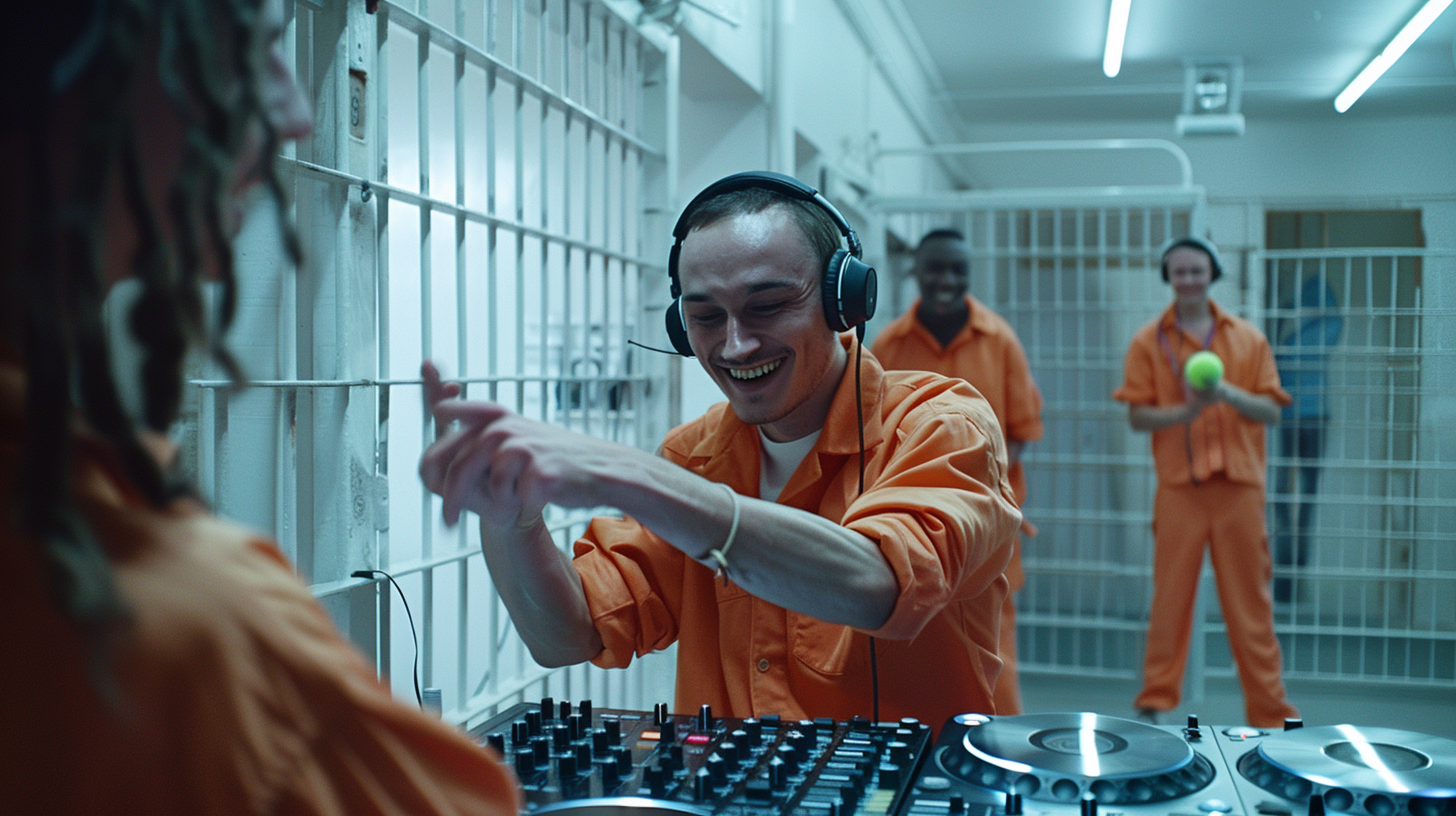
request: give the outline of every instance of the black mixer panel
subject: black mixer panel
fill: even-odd
[[[739,719],[715,717],[707,706],[694,715],[670,714],[664,704],[649,712],[593,708],[589,700],[573,705],[546,697],[539,704],[521,703],[469,731],[474,740],[495,748],[515,770],[522,783],[527,812],[576,810],[582,816],[642,809],[623,805],[644,803],[661,812],[766,816],[771,813],[786,816],[896,816],[929,748],[931,728],[911,718],[897,723],[874,723],[860,717],[848,722],[829,719],[791,720],[769,717]]]

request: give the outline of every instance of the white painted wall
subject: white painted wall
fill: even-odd
[[[720,3],[717,7],[740,22],[735,28],[700,11],[687,10],[683,17],[680,115],[679,208],[710,182],[734,172],[774,167],[774,76],[786,77],[790,87],[781,89],[796,148],[796,164],[804,181],[819,186],[818,168],[824,168],[836,182],[827,192],[833,199],[864,192],[908,192],[951,187],[953,181],[939,162],[921,159],[871,173],[869,157],[873,145],[927,145],[932,134],[944,139],[950,131],[933,96],[934,80],[918,71],[903,40],[897,40],[888,7],[878,2],[845,3],[840,0],[779,0],[775,2]],[[683,360],[681,418],[691,420],[723,397],[696,360]],[[780,73],[773,70],[774,19],[785,20],[785,50],[791,62]],[[869,225],[857,221],[852,200],[841,202],[851,223],[863,233]],[[873,53],[864,41],[868,29],[882,39],[881,50]],[[869,247],[877,243],[865,234]]]

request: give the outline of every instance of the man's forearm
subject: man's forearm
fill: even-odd
[[[1281,408],[1269,397],[1252,393],[1224,381],[1220,386],[1220,397],[1246,418],[1267,425],[1277,424],[1280,420]]]
[[[517,630],[538,663],[549,668],[578,664],[595,657],[604,646],[592,621],[579,575],[566,555],[556,545],[543,523],[538,519],[529,527],[500,527],[481,523],[482,549],[488,571]]]
[[[898,596],[898,583],[876,544],[858,533],[806,511],[739,495],[739,525],[726,557],[729,574],[738,585],[757,597],[820,620],[868,629],[877,628],[888,618]],[[608,501],[692,558],[709,567],[718,566],[708,553],[725,545],[732,524],[733,504],[723,486],[655,457],[618,467],[605,488]]]

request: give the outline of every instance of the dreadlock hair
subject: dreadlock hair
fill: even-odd
[[[86,0],[60,4],[50,17],[63,19],[33,43],[4,43],[20,50],[17,100],[6,100],[27,116],[0,125],[16,131],[26,154],[27,232],[6,234],[24,244],[0,253],[0,284],[17,298],[18,328],[13,334],[26,374],[26,444],[11,523],[36,544],[50,568],[54,602],[77,625],[87,646],[91,676],[102,693],[115,700],[110,660],[128,628],[128,613],[118,595],[107,554],[84,518],[71,491],[75,446],[73,423],[78,417],[110,444],[124,473],[148,502],[160,508],[188,491],[139,444],[138,429],[166,430],[177,417],[183,393],[183,367],[190,349],[206,350],[238,384],[243,373],[220,341],[234,317],[236,298],[231,238],[224,220],[230,183],[249,126],[264,128],[261,174],[278,207],[288,252],[298,260],[297,236],[284,217],[284,190],[274,164],[280,141],[267,119],[261,91],[265,54],[259,0]],[[128,326],[145,353],[142,373],[143,417],[129,417],[118,394],[104,322],[103,209],[111,181],[116,180],[139,242],[130,269],[143,287]],[[186,119],[180,169],[162,208],[154,208],[146,192],[131,115],[137,78],[155,65],[164,91]],[[76,98],[80,108],[75,184],[58,192],[50,172],[55,103],[59,91]],[[214,330],[209,327],[200,284],[209,261],[221,285]],[[88,18],[78,35],[74,24]]]

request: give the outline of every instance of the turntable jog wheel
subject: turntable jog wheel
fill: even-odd
[[[1076,802],[1089,793],[1101,804],[1133,804],[1165,801],[1182,797],[1206,787],[1216,774],[1213,765],[1174,733],[1134,721],[1088,713],[1045,713],[993,718],[966,730],[959,749],[947,746],[936,758],[946,773],[991,791],[1014,792],[1032,799],[1056,802]]]
[[[1338,725],[1304,728],[1272,735],[1239,761],[1239,773],[1259,787],[1284,798],[1301,801],[1320,794],[1328,810],[1375,816],[1456,816],[1456,741],[1395,729]]]

